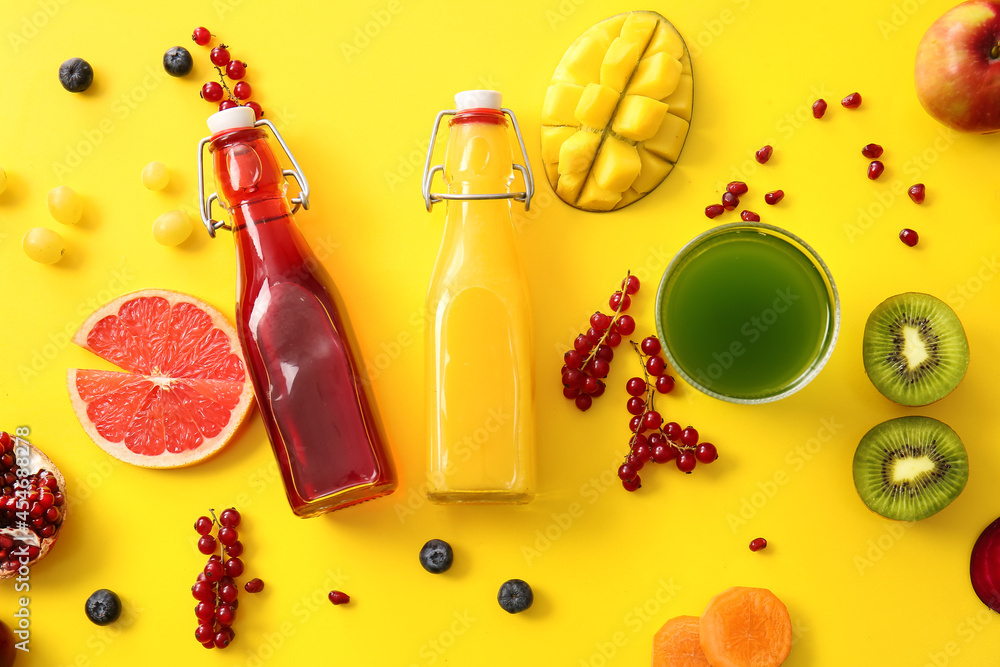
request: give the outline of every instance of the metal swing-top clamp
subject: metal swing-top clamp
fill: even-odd
[[[220,201],[217,192],[212,192],[206,200],[204,182],[204,147],[213,139],[214,135],[200,140],[198,147],[198,193],[201,217],[211,237],[215,238],[215,231],[220,228],[231,230],[231,226],[227,223],[213,219],[211,215],[211,206],[213,201],[217,201],[223,210],[227,210]],[[308,211],[310,190],[308,182],[295,158],[275,126],[268,119],[260,119],[254,123],[254,127],[264,126],[269,127],[294,168],[282,170],[282,175],[294,177],[301,189],[298,196],[289,200],[294,206],[291,213],[296,213],[300,207]]]
[[[506,108],[500,110],[510,119],[516,134],[524,164],[513,163],[512,167],[521,173],[525,183],[526,191],[497,193],[467,194],[434,193],[430,192],[433,177],[436,172],[445,170],[443,165],[437,165],[432,168],[431,163],[436,137],[443,116],[453,116],[459,112],[453,109],[440,111],[435,118],[423,172],[422,185],[422,192],[427,211],[431,211],[433,204],[445,200],[488,200],[509,199],[524,202],[526,211],[530,210],[530,203],[534,193],[534,184],[530,163],[527,158],[524,142],[516,119],[512,111]]]

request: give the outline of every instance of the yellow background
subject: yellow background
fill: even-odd
[[[1000,653],[1000,623],[975,597],[968,580],[968,556],[978,533],[1000,513],[996,408],[997,346],[997,137],[956,135],[926,116],[913,95],[912,62],[921,33],[953,3],[946,0],[811,2],[764,0],[663,1],[642,7],[592,0],[443,3],[426,0],[335,4],[323,10],[256,0],[146,2],[17,1],[5,3],[0,25],[0,160],[11,182],[0,198],[0,262],[4,268],[0,427],[24,426],[66,473],[73,506],[61,540],[31,575],[31,651],[18,665],[291,665],[307,659],[348,665],[646,665],[653,632],[672,615],[700,613],[711,596],[730,585],[768,586],[787,603],[797,635],[788,665],[987,665]],[[181,248],[164,248],[151,239],[150,223],[168,209],[196,210],[195,149],[211,107],[197,97],[210,72],[206,51],[188,40],[194,26],[206,25],[247,62],[255,97],[284,134],[313,185],[313,208],[297,219],[347,299],[403,481],[394,496],[318,519],[296,520],[289,509],[257,414],[220,456],[188,470],[146,471],[113,461],[88,440],[71,411],[65,387],[66,368],[105,366],[66,339],[96,306],[126,291],[156,287],[191,292],[233,317],[234,251],[226,233],[212,242],[200,227]],[[638,368],[630,354],[614,359],[608,393],[583,415],[560,395],[561,354],[630,268],[644,282],[632,308],[642,334],[653,333],[654,286],[673,252],[712,223],[701,212],[733,177],[749,182],[748,207],[809,241],[827,261],[838,283],[844,312],[840,341],[828,366],[808,388],[789,399],[763,406],[726,405],[682,385],[661,406],[667,417],[695,426],[720,448],[720,460],[685,477],[671,466],[643,471],[644,488],[628,495],[612,476],[628,446],[624,383]],[[539,191],[530,215],[516,214],[518,239],[531,283],[535,327],[539,468],[537,499],[527,507],[432,507],[420,498],[424,459],[422,304],[441,236],[444,209],[424,212],[418,179],[432,120],[459,89],[500,88],[522,124]],[[690,45],[695,76],[695,114],[679,167],[653,195],[620,212],[595,216],[558,202],[540,174],[539,113],[547,82],[565,47],[594,22],[628,9],[655,9],[673,21]],[[963,385],[937,405],[908,410],[883,399],[864,376],[859,343],[866,316],[884,297],[910,290],[932,292],[955,307],[967,330],[973,359]],[[867,511],[853,488],[850,463],[858,440],[874,424],[904,414],[928,414],[950,423],[967,444],[972,470],[966,491],[946,510],[916,525],[893,523]],[[208,509],[232,504],[243,510],[246,573],[267,581],[263,595],[242,595],[231,648],[207,653],[195,640],[190,586],[205,560],[195,549],[193,520]],[[59,230],[70,248],[58,266],[35,265],[20,251],[22,233],[39,224]],[[101,629],[82,613],[85,597],[102,586],[119,591],[128,609],[119,624]],[[45,193],[61,183],[75,188],[85,200],[84,220],[68,228],[49,218]],[[494,601],[501,582],[516,576],[531,582],[537,598],[530,612],[510,617]],[[421,544],[436,536],[454,544],[456,565],[443,577],[426,574],[416,560]],[[72,96],[57,83],[60,62],[81,55],[97,70],[92,90]],[[183,80],[162,75],[161,54],[179,43],[196,57],[195,71]],[[172,183],[163,193],[143,189],[139,171],[152,159],[168,165]],[[872,140],[885,145],[886,174],[870,183],[859,148]],[[9,621],[16,607],[12,582],[2,582],[0,617]],[[917,180],[927,184],[927,202],[918,208],[901,192]],[[909,250],[895,236],[906,225],[921,233],[920,246]],[[332,607],[324,597],[334,587],[353,596],[348,607]],[[820,95],[831,105],[823,121],[812,120],[808,106]],[[771,163],[758,167],[751,153],[766,142],[775,146]],[[847,112],[837,102],[853,90],[865,97],[861,109]],[[788,194],[780,206],[764,206],[761,193],[780,187]],[[761,554],[746,548],[759,535],[771,543]]]

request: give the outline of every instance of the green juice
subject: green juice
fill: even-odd
[[[836,337],[838,313],[835,288],[824,265],[803,242],[775,227],[737,224],[710,231],[684,248],[665,273],[657,299],[658,329],[670,360],[684,378],[706,393],[737,402],[761,402],[787,396],[810,380],[830,355]]]

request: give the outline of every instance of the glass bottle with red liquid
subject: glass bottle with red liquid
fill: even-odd
[[[391,493],[396,487],[396,475],[370,385],[342,299],[320,262],[316,259],[291,216],[296,209],[308,207],[308,183],[273,124],[265,120],[254,122],[254,112],[246,107],[236,107],[215,113],[208,121],[212,135],[199,143],[199,183],[202,217],[211,235],[226,224],[211,220],[211,201],[216,198],[230,214],[237,253],[237,328],[264,423],[282,475],[292,512],[303,517],[314,516]],[[217,193],[204,198],[203,155],[207,144],[214,168]],[[293,165],[293,170],[283,170],[268,143],[265,127],[270,129]],[[292,210],[285,196],[287,176],[293,176],[302,189]]]

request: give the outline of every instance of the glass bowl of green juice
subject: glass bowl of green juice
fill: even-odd
[[[840,321],[839,297],[832,275],[820,256],[802,239],[784,229],[757,222],[740,222],[715,227],[694,238],[681,249],[667,267],[658,288],[656,303],[656,325],[668,362],[685,381],[704,393],[729,402],[751,404],[775,401],[797,392],[815,378],[832,354],[838,336]]]

